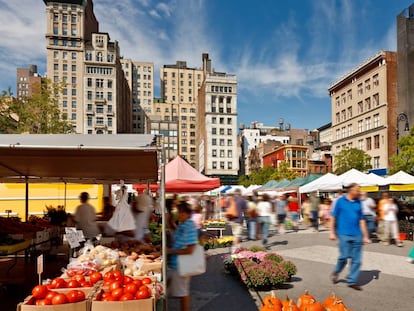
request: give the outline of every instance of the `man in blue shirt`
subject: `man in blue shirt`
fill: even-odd
[[[336,202],[335,207],[332,212],[330,234],[330,240],[339,240],[339,257],[336,265],[331,275],[331,279],[335,285],[337,282],[339,273],[343,270],[346,265],[349,258],[351,259],[350,271],[346,280],[350,288],[357,290],[363,290],[357,283],[360,271],[362,250],[363,244],[369,243],[369,241],[366,224],[362,210],[362,206],[359,199],[360,193],[360,188],[358,184],[354,183],[348,187],[347,194],[339,198]]]
[[[167,291],[169,296],[173,297],[180,298],[181,302],[181,310],[190,310],[190,281],[191,277],[186,277],[180,276],[177,270],[177,255],[182,255],[191,254],[194,250],[195,246],[198,242],[198,236],[196,227],[194,223],[191,219],[192,210],[190,206],[187,202],[180,202],[177,207],[178,209],[178,219],[180,223],[174,233],[174,239],[173,246],[167,250],[169,257],[169,268],[167,280]]]

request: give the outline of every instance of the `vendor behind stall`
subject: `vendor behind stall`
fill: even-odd
[[[86,239],[92,240],[96,238],[100,232],[100,231],[96,222],[96,211],[94,207],[88,203],[89,199],[89,194],[86,192],[82,192],[80,195],[80,201],[81,203],[76,209],[73,219],[78,230],[82,230],[84,235]]]

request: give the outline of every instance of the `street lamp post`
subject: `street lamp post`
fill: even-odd
[[[407,114],[404,112],[402,112],[398,114],[397,119],[397,154],[399,153],[398,143],[399,137],[399,123],[401,122],[405,122],[404,127],[404,131],[407,132],[410,130],[409,126],[409,122]]]

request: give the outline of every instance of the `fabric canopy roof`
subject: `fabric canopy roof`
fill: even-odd
[[[341,181],[343,186],[346,187],[353,183],[357,183],[361,186],[373,186],[378,185],[378,182],[371,177],[370,177],[366,174],[359,171],[353,168],[338,176]]]
[[[184,160],[180,156],[176,156],[173,160],[166,164],[165,169],[165,191],[169,193],[205,192],[209,190],[214,189],[220,186],[220,179],[207,177],[200,173]],[[147,187],[145,185],[141,185],[137,184],[133,187],[139,191]],[[154,185],[151,185],[151,189],[155,189]]]
[[[299,192],[303,193],[307,193],[317,191],[326,191],[326,192],[330,191],[334,191],[342,189],[342,183],[338,176],[335,175],[331,173],[328,173],[299,188]]]
[[[158,176],[157,150],[153,147],[154,135],[127,134],[105,135],[33,134],[29,135],[3,134],[0,141],[0,182],[25,182],[27,177],[30,182],[39,182],[43,183],[56,182],[95,183],[119,183],[120,178],[127,183],[141,182],[145,180],[156,181]]]
[[[383,179],[383,183],[380,185],[390,185],[394,184],[398,185],[403,185],[414,184],[414,176],[411,175],[403,171],[400,171],[390,176]]]

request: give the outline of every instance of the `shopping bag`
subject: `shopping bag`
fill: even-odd
[[[204,251],[203,247],[198,243],[191,254],[183,255],[178,255],[178,272],[180,276],[186,277],[198,275],[205,273],[206,269],[206,263]]]
[[[226,210],[225,216],[229,219],[236,218],[239,216],[237,207],[236,202],[236,201],[232,196],[229,200],[229,205]]]
[[[410,251],[408,255],[409,258],[414,259],[414,246],[413,246]]]
[[[136,228],[134,217],[132,213],[131,208],[128,203],[127,200],[128,195],[127,190],[123,188],[120,193],[121,197],[110,220],[109,220],[107,224],[110,228],[116,232],[135,230]]]

